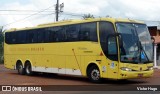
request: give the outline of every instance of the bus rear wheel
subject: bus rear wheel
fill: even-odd
[[[101,82],[100,73],[100,72],[97,66],[93,65],[95,66],[92,66],[88,69],[87,74],[88,77],[90,81],[96,83]]]
[[[23,75],[25,74],[25,71],[22,64],[20,63],[18,63],[17,66],[18,74]]]
[[[33,74],[32,69],[32,67],[30,63],[28,63],[25,65],[25,69],[26,75],[32,75]]]

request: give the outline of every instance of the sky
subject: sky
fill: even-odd
[[[64,2],[64,8],[62,13],[60,13],[59,20],[78,19],[82,19],[82,15],[90,13],[96,17],[104,17],[108,16],[116,18],[128,18],[132,19],[145,20],[145,22],[149,25],[159,25],[160,23],[160,15],[159,17],[160,9],[160,0],[59,0],[60,4]],[[55,22],[55,5],[57,0],[0,0],[0,26],[4,26],[4,28],[19,28],[36,26],[36,25],[45,23],[54,22]],[[33,10],[31,11],[1,11],[3,10]],[[44,12],[36,13],[39,11],[43,11]]]

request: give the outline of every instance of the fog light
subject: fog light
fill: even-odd
[[[148,66],[148,70],[153,70],[153,66]]]

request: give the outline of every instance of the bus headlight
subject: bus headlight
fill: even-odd
[[[119,69],[122,69],[120,70],[127,71],[132,71],[132,69],[131,68],[123,67]]]
[[[153,70],[153,66],[148,66],[148,70]]]

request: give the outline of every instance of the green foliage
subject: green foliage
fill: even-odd
[[[1,43],[0,46],[0,64],[3,63],[3,47]]]
[[[3,34],[2,30],[0,30],[0,64],[3,63],[3,46],[4,36],[4,32]]]
[[[4,36],[3,32],[0,32],[0,45],[4,40]]]
[[[94,15],[90,14],[85,14],[81,17],[83,17],[83,19],[91,18],[95,18]]]

